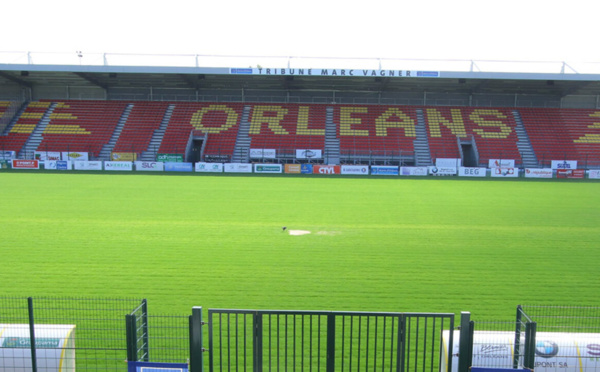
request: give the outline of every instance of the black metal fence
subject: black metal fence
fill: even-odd
[[[333,312],[308,311],[240,310],[210,309],[208,313],[209,333],[209,371],[313,371],[371,371],[432,372],[440,370],[441,365],[451,365],[452,361],[448,355],[444,361],[442,332],[454,329],[454,314]]]
[[[254,310],[208,309],[208,322],[204,323],[202,307],[192,308],[192,315],[149,315],[147,302],[143,300],[84,299],[70,298],[0,298],[0,370],[19,372],[72,372],[76,370],[97,371],[125,371],[130,361],[188,364],[191,372],[273,371],[344,372],[360,371],[403,372],[468,372],[470,367],[505,368],[562,368],[562,363],[583,372],[596,371],[600,357],[600,308],[592,307],[539,306],[517,306],[516,322],[471,322],[469,313],[461,313],[460,328],[455,327],[454,314]],[[203,335],[208,335],[207,343],[203,341]]]
[[[127,352],[124,338],[125,332],[124,316],[142,304],[142,300],[89,299],[77,298],[15,298],[0,298],[0,351],[4,369],[15,371],[54,371],[69,372],[77,370],[104,371],[126,370]]]

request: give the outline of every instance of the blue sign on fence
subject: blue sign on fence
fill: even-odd
[[[170,162],[166,162],[164,166],[165,171],[170,172],[193,172],[193,164],[191,163]]]
[[[374,175],[399,175],[399,170],[397,166],[371,166],[371,174]]]
[[[188,372],[188,364],[180,363],[164,363],[142,362],[128,362],[128,372]]]
[[[68,170],[68,162],[66,161],[56,161],[56,169],[59,170]]]
[[[304,163],[306,164],[301,164],[301,173],[304,174],[312,174],[313,172],[313,166],[312,164],[308,164]]]

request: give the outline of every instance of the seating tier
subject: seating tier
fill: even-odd
[[[88,152],[91,157],[97,157],[104,145],[108,143],[127,105],[126,103],[117,101],[60,101],[50,116],[50,120],[42,134],[43,139],[38,147],[38,151],[67,151]]]
[[[195,131],[198,135],[205,135],[207,139],[203,155],[232,155],[235,147],[235,142],[243,110],[243,104],[237,103],[211,103],[177,102],[175,107],[158,153],[184,154],[191,132]]]
[[[169,103],[153,102],[135,102],[133,106],[116,144],[112,152],[127,152],[140,154],[148,149],[152,137],[154,133],[160,127]]]
[[[317,149],[324,150],[325,144],[326,105],[274,104],[270,105],[260,104],[251,105],[249,120],[250,124],[249,133],[252,148],[263,149],[275,149],[278,154],[295,154],[296,149]]]
[[[414,107],[404,106],[352,105],[341,105],[334,108],[334,120],[337,126],[337,133],[340,140],[340,154],[348,156],[397,156],[401,154],[414,151],[413,143],[416,138],[417,115]]]
[[[29,103],[15,124],[6,136],[0,136],[0,150],[5,151],[11,151],[20,152],[23,147],[43,116],[50,106],[51,102],[39,102],[35,101]]]
[[[441,158],[460,158],[459,139],[474,139],[479,155],[479,164],[488,164],[489,159],[514,159],[521,163],[521,156],[517,146],[518,138],[515,130],[516,124],[511,110],[504,108],[473,108],[427,107],[423,109],[427,124],[429,145],[432,159]]]

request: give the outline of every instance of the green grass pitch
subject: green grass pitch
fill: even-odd
[[[100,174],[0,172],[0,239],[2,296],[47,296],[121,298],[148,298],[150,314],[190,314],[192,305],[213,308],[440,312],[471,311],[474,319],[512,320],[517,304],[599,305],[600,279],[600,184],[592,182],[380,178],[220,176],[183,176]],[[284,225],[289,230],[309,230],[311,234],[295,237],[281,230]]]

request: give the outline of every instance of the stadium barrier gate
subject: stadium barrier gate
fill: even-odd
[[[189,372],[216,371],[332,371],[468,372],[470,368],[498,368],[494,360],[481,358],[477,353],[488,353],[492,350],[514,350],[503,367],[543,370],[549,355],[537,355],[551,349],[552,343],[543,345],[549,334],[568,331],[568,336],[556,339],[557,349],[566,350],[573,342],[571,336],[585,338],[578,341],[581,348],[588,350],[591,357],[581,356],[578,363],[582,369],[589,370],[599,354],[600,307],[517,306],[516,322],[494,323],[472,322],[468,311],[460,314],[460,327],[455,327],[454,313],[409,313],[209,309],[207,322],[203,322],[203,308],[194,306],[191,315],[149,315],[147,300],[82,299],[78,298],[26,298],[0,297],[0,366],[2,370],[39,372],[87,370],[92,371],[126,371],[128,362],[176,363],[189,365]],[[484,341],[476,332],[485,333],[490,340]],[[208,334],[207,342],[202,338]]]

